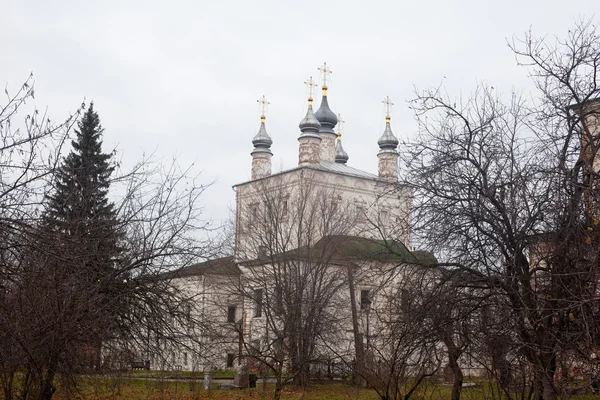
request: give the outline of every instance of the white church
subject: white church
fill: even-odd
[[[255,370],[262,362],[269,368],[320,371],[352,361],[358,349],[364,355],[377,346],[385,346],[386,321],[390,319],[398,296],[412,269],[411,265],[433,258],[431,254],[411,250],[411,191],[398,182],[398,141],[390,127],[389,98],[384,101],[388,109],[384,130],[379,138],[378,174],[359,170],[348,165],[349,157],[342,146],[341,133],[335,129],[339,119],[328,104],[327,89],[328,66],[320,67],[323,76],[321,101],[317,110],[313,112],[313,80],[309,80],[309,95],[306,115],[299,123],[297,167],[276,173],[272,172],[272,140],[268,133],[264,109],[258,132],[252,140],[251,180],[234,186],[236,197],[235,250],[231,256],[200,263],[178,270],[175,280],[194,298],[194,309],[190,311],[198,322],[188,329],[197,333],[197,339],[187,347],[173,349],[160,363],[157,357],[151,357],[151,368],[192,370],[237,368],[242,363]]]

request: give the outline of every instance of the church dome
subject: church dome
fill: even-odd
[[[386,116],[386,126],[384,131],[382,135],[377,142],[379,146],[382,151],[391,150],[395,151],[399,144],[399,140],[395,137],[391,129],[390,122],[390,118]]]
[[[339,135],[338,138],[336,145],[335,162],[344,164],[348,161],[349,157],[348,155],[343,148],[341,141],[341,137]]]
[[[338,121],[336,115],[329,107],[326,95],[323,95],[321,103],[319,108],[314,115],[321,125],[320,132],[335,133],[333,130]]]
[[[260,128],[256,136],[253,138],[252,143],[255,148],[253,152],[266,152],[270,153],[269,149],[273,143],[272,139],[268,134],[266,130],[264,117],[261,117],[261,123]]]
[[[304,133],[313,132],[318,132],[321,127],[320,121],[316,118],[312,108],[312,104],[309,104],[306,116],[302,119],[299,125],[300,130]]]

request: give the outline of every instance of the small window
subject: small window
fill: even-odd
[[[288,213],[288,200],[286,197],[283,201],[282,214],[283,217],[286,217]]]
[[[234,365],[235,355],[230,353],[228,355],[227,353],[226,366],[228,368],[232,368]]]
[[[261,245],[259,245],[258,248],[258,257],[266,257],[267,255],[267,246]]]
[[[186,365],[187,365],[188,361],[188,355],[185,351],[183,354],[183,364]]]
[[[227,322],[233,323],[236,322],[236,306],[229,306],[228,309],[227,318]]]
[[[389,217],[388,212],[387,210],[384,210],[380,212],[380,222],[387,225]]]
[[[192,308],[191,304],[186,304],[185,307],[185,316],[188,323],[191,321],[192,313]]]
[[[248,231],[249,230],[251,230],[253,226],[254,225],[258,222],[259,214],[259,206],[257,203],[253,203],[248,206],[248,212],[246,216],[246,222]]]
[[[357,221],[355,222],[363,224],[367,222],[367,219],[366,210],[364,206],[357,206],[356,213],[356,217]]]
[[[262,305],[263,293],[262,289],[257,289],[255,290],[254,291],[254,298],[255,304],[254,317],[262,317]]]
[[[401,293],[400,300],[401,298],[401,303],[400,303],[402,311],[408,311],[410,308],[410,294],[408,290],[406,289],[401,289]]]
[[[371,295],[370,290],[361,290],[360,295],[360,309],[363,310],[367,310],[370,308],[371,302]]]

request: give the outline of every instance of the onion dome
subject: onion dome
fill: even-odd
[[[377,142],[380,148],[380,152],[395,152],[400,141],[396,138],[392,132],[390,124],[390,118],[389,114],[386,118],[386,126],[384,131],[382,135]]]
[[[321,103],[319,108],[314,115],[321,125],[320,133],[330,133],[335,134],[333,129],[338,122],[336,114],[330,109],[328,104],[327,97],[327,86],[323,86],[323,95]]]
[[[319,137],[318,133],[321,125],[318,119],[316,118],[312,108],[312,98],[309,99],[308,109],[306,115],[299,124],[299,127],[302,133],[300,137],[312,136]]]
[[[348,155],[343,148],[341,141],[341,135],[338,135],[337,141],[336,143],[335,162],[344,164],[348,161],[349,157]]]
[[[257,134],[253,139],[252,142],[255,148],[252,153],[258,153],[262,152],[272,154],[270,148],[273,142],[271,138],[268,134],[265,127],[265,117],[263,114],[261,117],[261,123],[260,128]]]

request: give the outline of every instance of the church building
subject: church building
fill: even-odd
[[[385,322],[390,316],[392,304],[412,267],[432,257],[429,253],[411,251],[411,190],[398,182],[398,140],[391,129],[390,114],[391,101],[388,96],[384,101],[387,110],[384,130],[378,138],[377,173],[363,171],[349,166],[349,156],[343,148],[339,116],[329,107],[327,80],[330,69],[325,64],[319,69],[323,77],[321,101],[317,110],[313,110],[313,89],[316,85],[311,77],[307,82],[309,93],[306,115],[299,121],[298,144],[298,165],[292,169],[276,172],[272,171],[273,141],[268,133],[265,114],[266,98],[259,99],[263,111],[258,132],[252,140],[251,163],[251,180],[236,185],[235,250],[231,256],[186,267],[176,273],[180,285],[197,297],[195,313],[200,321],[209,321],[199,329],[193,357],[182,350],[174,351],[169,362],[184,370],[201,370],[208,366],[219,369],[234,368],[243,363],[255,369],[261,365],[295,371],[317,371],[352,360],[357,353],[368,354],[370,349],[384,342]]]

